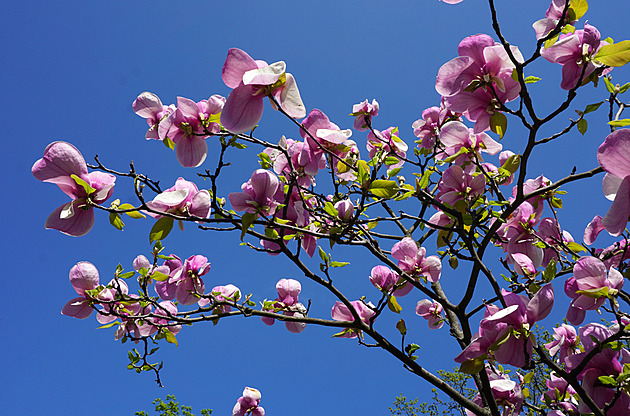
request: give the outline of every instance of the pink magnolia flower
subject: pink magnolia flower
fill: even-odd
[[[577,87],[577,83],[582,76],[582,81],[586,80],[593,72],[601,66],[591,59],[599,51],[600,47],[608,43],[601,40],[601,36],[599,31],[593,26],[586,23],[583,30],[577,30],[573,33],[565,35],[561,35],[558,41],[548,48],[543,48],[540,55],[551,63],[558,63],[562,65],[562,76],[561,89],[570,90]]]
[[[148,207],[155,211],[183,216],[187,216],[191,215],[204,218],[208,217],[210,213],[211,198],[208,190],[199,190],[195,184],[179,177],[174,186],[157,195],[153,200],[147,203]],[[147,212],[147,214],[154,218],[161,218],[162,215],[152,212]]]
[[[218,301],[230,301],[237,302],[241,297],[241,293],[238,287],[231,284],[223,286],[216,286],[211,290],[210,294]],[[229,305],[220,305],[213,308],[213,313],[218,314],[226,313],[231,311],[232,307]],[[213,302],[210,297],[204,297],[198,301],[198,306],[204,307]]]
[[[485,315],[480,323],[479,331],[468,346],[455,358],[455,362],[462,363],[486,355],[493,357],[499,363],[522,367],[528,363],[532,356],[533,345],[529,336],[529,332],[534,323],[543,319],[550,313],[554,302],[554,291],[550,283],[541,288],[531,300],[524,296],[502,290],[507,307],[502,309],[492,305],[487,305]]]
[[[300,135],[311,147],[315,152],[322,152],[322,147],[331,151],[340,145],[349,140],[352,134],[351,129],[342,130],[334,123],[331,122],[325,113],[318,109],[313,109],[306,118],[302,122],[303,129],[300,129]]]
[[[630,129],[619,129],[607,136],[603,144],[599,147],[597,157],[600,164],[607,173],[603,180],[603,189],[607,199],[614,200],[608,212],[601,221],[601,225],[613,236],[619,236],[624,230],[630,216]]]
[[[183,262],[178,256],[170,255],[174,259],[165,261],[165,265],[169,267],[170,271],[168,280],[156,282],[155,289],[161,299],[166,300],[176,299],[180,303],[186,305],[190,305],[199,301],[205,290],[205,285],[201,277],[208,273],[210,269],[210,264],[205,256],[197,255],[192,256]]]
[[[560,413],[548,413],[549,416],[557,416],[572,415],[577,413],[577,401],[575,398],[577,393],[573,387],[569,385],[567,380],[561,377],[558,377],[556,373],[552,372],[549,379],[545,380],[545,384],[549,390],[545,391],[540,401],[546,402],[548,401],[555,406],[559,407],[562,412],[556,411]],[[548,399],[544,399],[546,395]]]
[[[376,314],[372,309],[374,306],[370,303],[365,303],[360,300],[350,302],[353,308],[363,323],[370,325],[371,323],[371,318]],[[331,318],[338,321],[354,321],[354,317],[348,307],[340,301],[337,301],[331,311]],[[348,338],[356,338],[360,332],[354,329],[350,329],[348,328],[339,335],[339,337]]]
[[[169,115],[159,124],[158,135],[160,139],[168,138],[174,142],[176,146],[175,150],[178,161],[184,167],[198,167],[205,161],[207,154],[207,147],[206,138],[221,131],[218,119],[226,100],[221,95],[213,95],[207,100],[203,100],[197,103],[187,98],[178,97],[176,110]]]
[[[419,247],[413,239],[409,237],[405,237],[393,246],[391,252],[393,257],[398,260],[398,267],[403,271],[414,277],[421,277],[433,283],[439,281],[442,266],[439,257],[435,256],[426,256],[426,249],[423,247]]]
[[[444,323],[444,319],[442,315],[443,309],[442,305],[440,303],[426,299],[418,301],[415,311],[417,315],[422,317],[428,321],[429,329],[438,329],[442,327]]]
[[[391,269],[385,266],[380,265],[375,267],[371,270],[371,274],[369,278],[371,283],[385,294],[391,294],[394,296],[405,296],[413,289],[413,285],[407,282]]]
[[[460,42],[458,49],[459,57],[453,59],[445,64],[440,68],[436,82],[436,90],[445,98],[445,102],[448,108],[459,113],[463,113],[470,121],[475,121],[475,132],[481,132],[489,129],[490,117],[501,108],[501,104],[511,101],[518,97],[520,86],[511,76],[514,65],[502,45],[496,44],[490,36],[481,34],[468,37]],[[517,61],[522,62],[523,58],[518,48],[513,46],[510,50]]]
[[[521,388],[522,378],[518,373],[519,383],[510,379],[509,375],[503,373],[497,370],[487,366],[485,371],[488,375],[492,395],[498,405],[503,407],[502,416],[510,416],[520,414],[525,397]],[[479,393],[471,400],[475,403],[483,407],[483,401]],[[466,416],[473,416],[475,414],[466,409]]]
[[[334,204],[334,208],[338,211],[338,218],[344,221],[349,221],[353,217],[354,213],[354,205],[351,200],[345,199],[347,200],[341,200]]]
[[[287,139],[283,136],[278,145],[286,150],[286,154],[282,151],[270,148],[265,149],[265,153],[269,155],[273,165],[274,173],[281,175],[285,175],[286,177],[297,176],[297,181],[300,186],[307,187],[311,185],[315,185],[315,177],[320,169],[325,168],[326,161],[323,152],[314,149],[305,142],[296,141],[291,139]]]
[[[544,19],[536,21],[533,25],[536,35],[536,39],[541,39],[547,36],[551,31],[557,27],[559,22],[562,18],[565,7],[568,0],[552,0],[551,4],[546,12]],[[568,14],[568,9],[564,19],[561,25],[561,27],[567,24],[574,24],[576,21],[569,21]]]
[[[252,416],[264,416],[265,412],[264,408],[259,405],[261,399],[261,395],[260,391],[254,388],[246,387],[243,392],[243,395],[237,401],[233,409],[232,416],[243,416],[247,415]]]
[[[480,174],[474,177],[465,172],[459,165],[454,165],[445,170],[438,185],[439,191],[437,195],[437,199],[442,202],[453,206],[460,201],[465,201],[469,203],[475,200],[484,194],[486,182],[484,175]]]
[[[232,133],[242,133],[250,130],[261,120],[263,109],[263,102],[265,97],[274,97],[284,111],[293,118],[303,118],[306,114],[295,80],[291,74],[285,72],[286,64],[282,61],[277,62],[270,65],[263,61],[253,59],[245,52],[236,48],[231,48],[228,52],[222,71],[222,78],[226,85],[233,89],[227,99],[221,115],[221,124]]]
[[[414,122],[411,127],[414,129],[414,134],[419,140],[415,142],[418,143],[420,147],[427,149],[433,149],[440,134],[441,127],[450,119],[459,118],[459,117],[444,106],[444,101],[440,107],[435,106],[425,109],[422,113],[422,117]]]
[[[381,131],[374,129],[368,133],[366,147],[369,153],[369,157],[373,158],[377,153],[382,152],[383,160],[386,156],[393,155],[403,159],[406,157],[406,152],[408,148],[407,144],[398,137],[398,127],[389,127],[388,129]],[[388,169],[399,167],[403,165],[405,160],[400,160],[399,162],[388,166]]]
[[[541,266],[546,267],[551,260],[557,260],[557,253],[556,249],[560,249],[559,245],[574,242],[573,237],[567,231],[561,230],[559,225],[555,219],[550,217],[541,219],[538,228],[538,235],[549,247],[544,248],[543,251],[544,255]]]
[[[355,130],[360,131],[364,131],[368,130],[368,125],[371,125],[371,118],[377,116],[379,111],[379,105],[377,101],[373,99],[371,104],[366,100],[361,103],[353,105],[353,109],[350,115],[355,117],[354,125],[353,126]]]
[[[160,327],[168,327],[168,330],[176,336],[181,330],[182,326],[180,325],[175,325],[171,323],[171,317],[175,317],[178,312],[177,306],[171,301],[163,301],[158,304],[154,313],[156,317],[149,318],[149,322],[151,326],[151,330],[150,335],[152,335],[158,331]]]
[[[149,92],[142,92],[132,104],[133,111],[139,116],[146,119],[149,127],[145,136],[146,139],[151,139],[162,140],[158,134],[158,127],[160,122],[174,112],[176,108],[174,105],[164,106],[158,96]]]
[[[578,348],[578,341],[577,334],[574,327],[562,323],[561,326],[554,329],[554,333],[553,335],[554,341],[545,344],[545,348],[547,348],[551,356],[553,356],[559,353],[558,360],[561,363],[566,363],[566,358],[575,353]]]
[[[235,211],[244,211],[248,213],[267,215],[273,215],[277,207],[280,203],[278,199],[278,192],[282,193],[282,187],[278,178],[270,172],[262,169],[258,169],[252,175],[249,181],[240,186],[243,192],[237,193],[230,193],[228,197]]]
[[[96,172],[88,173],[86,163],[81,153],[72,145],[65,142],[58,141],[50,144],[45,149],[43,157],[33,164],[32,173],[37,180],[56,184],[72,201],[57,208],[48,217],[45,224],[45,228],[58,230],[65,234],[73,236],[81,236],[87,234],[94,225],[94,212],[91,203],[100,204],[107,200],[112,194],[116,177],[108,173]]]
[[[480,152],[485,152],[491,155],[495,155],[501,151],[502,145],[493,140],[490,136],[485,133],[476,133],[459,121],[449,121],[441,129],[439,138],[444,147],[444,152],[436,155],[436,158],[442,160],[449,156],[453,156],[465,148],[468,152],[459,156],[454,162],[456,165],[463,165],[467,162],[474,160],[474,154],[481,160]],[[466,171],[470,171],[469,167]],[[470,165],[473,169],[475,167]]]
[[[97,296],[86,293],[99,287],[99,275],[98,271],[94,265],[86,261],[81,261],[71,268],[69,275],[70,282],[79,297],[74,298],[67,302],[62,309],[61,314],[74,317],[80,319],[85,319],[90,316],[93,310],[92,304],[97,304],[101,301],[107,301],[114,300],[110,292],[103,287]]]
[[[574,276],[568,279],[565,283],[564,291],[572,300],[567,313],[567,319],[571,324],[578,325],[583,322],[586,310],[595,310],[602,306],[608,297],[614,296],[623,287],[624,281],[623,275],[618,271],[612,267],[607,270],[603,262],[595,257],[586,256],[579,259],[573,268]]]
[[[278,297],[272,302],[266,302],[262,310],[270,310],[276,312],[281,312],[287,316],[306,317],[306,309],[302,304],[298,302],[298,297],[301,290],[301,285],[298,280],[290,279],[282,279],[276,283],[276,289],[278,293]],[[289,321],[285,321],[285,325],[289,332],[296,333],[300,333],[305,329],[306,323],[295,322]],[[267,325],[273,325],[275,322],[275,318],[263,317],[260,319]]]

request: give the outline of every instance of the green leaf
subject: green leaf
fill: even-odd
[[[507,129],[507,118],[504,113],[499,112],[495,112],[490,119],[490,127],[493,132],[499,135],[499,138],[503,138],[505,133]]]
[[[420,349],[420,346],[412,343],[413,344],[408,344],[405,348],[405,352],[409,355],[413,354],[416,351]]]
[[[326,266],[330,262],[330,258],[329,257],[324,250],[320,247],[318,247],[319,251],[319,256]]]
[[[524,79],[525,84],[526,83],[535,83],[541,80],[541,78],[534,76],[529,76]]]
[[[542,274],[542,277],[545,282],[551,282],[555,277],[557,273],[556,261],[552,259],[548,264]]]
[[[267,153],[262,152],[258,154],[259,159],[259,163],[263,169],[269,169],[272,165],[272,163],[270,157]]]
[[[377,197],[382,198],[390,198],[396,195],[398,189],[398,185],[395,181],[391,180],[376,180],[371,183],[370,192]]]
[[[174,344],[177,346],[178,346],[178,342],[175,336],[170,330],[166,329],[164,329],[165,333],[165,338],[168,343]]]
[[[389,156],[385,158],[385,164],[389,166],[389,165],[393,165],[399,163],[400,161],[397,157],[393,156]]]
[[[458,266],[458,261],[457,257],[453,256],[449,257],[449,263],[450,267],[454,270],[456,270]]]
[[[603,286],[605,287],[591,289],[581,290],[577,290],[575,293],[589,297],[589,298],[598,299],[602,297],[608,297],[609,295],[609,289],[607,286]]]
[[[574,252],[578,253],[587,250],[583,246],[578,243],[574,242],[570,242],[566,244],[568,248]]]
[[[501,168],[505,169],[511,173],[512,174],[516,173],[520,165],[521,156],[517,154],[518,155],[513,155],[508,158],[503,164]]]
[[[569,10],[568,14],[572,17],[568,20],[572,21],[577,20],[584,16],[588,9],[588,5],[587,0],[572,0],[570,3]]]
[[[402,319],[401,319],[397,322],[396,327],[403,336],[405,336],[407,332],[407,327],[406,329],[405,321]]]
[[[599,375],[598,380],[604,385],[616,386],[617,384],[616,380],[613,377],[609,376],[600,376]]]
[[[523,383],[528,384],[533,380],[534,376],[534,372],[528,372],[523,378]]]
[[[369,179],[370,175],[370,168],[367,163],[363,160],[359,160],[357,163],[358,170],[357,179],[358,183],[363,186]]]
[[[338,217],[339,214],[337,209],[335,209],[333,204],[329,201],[326,201],[324,207],[324,211],[333,217]]]
[[[334,261],[330,262],[329,267],[345,267],[345,266],[350,264],[349,262],[345,262]]]
[[[147,217],[138,211],[130,211],[125,213],[125,214],[134,219],[146,218]],[[134,206],[128,203],[124,203],[117,207],[120,209],[131,209],[135,208]]]
[[[158,219],[151,229],[149,237],[150,239],[150,243],[152,243],[159,240],[163,240],[171,232],[173,225],[174,220],[169,217],[163,217]]]
[[[167,137],[163,139],[163,144],[168,148],[172,150],[176,149],[175,148],[175,143],[169,138]]]
[[[115,325],[119,324],[118,320],[113,322],[109,323],[101,326],[96,329],[107,329],[113,327]]]
[[[391,295],[389,296],[388,297],[388,307],[391,311],[395,313],[399,313],[402,311],[402,307],[398,304],[395,296]]]
[[[624,127],[630,125],[630,119],[622,119],[618,120],[615,120],[608,122],[608,124],[614,127]]]
[[[430,177],[434,171],[431,169],[427,169],[424,173],[419,181],[417,181],[417,188],[420,189],[424,189],[428,187],[429,183]]]
[[[170,277],[169,275],[162,273],[158,271],[154,271],[152,275],[151,276],[152,279],[160,282],[165,281]]]
[[[600,102],[587,105],[584,111],[584,114],[587,114],[596,111],[604,102],[605,101],[600,101]]]
[[[123,230],[124,224],[119,213],[109,213],[109,220],[110,224],[119,230]]]
[[[630,90],[630,82],[625,84],[619,88],[619,94],[625,93],[629,88]]]
[[[547,49],[554,45],[557,41],[559,37],[559,35],[557,35],[545,41],[544,46],[545,49]]]
[[[241,216],[242,225],[240,239],[242,241],[247,231],[254,222],[258,217],[258,214],[252,213],[246,213]]]
[[[630,62],[630,40],[626,40],[615,44],[602,46],[594,57],[597,60],[605,65],[613,67],[620,67]]]
[[[93,194],[96,190],[96,189],[92,187],[84,180],[80,178],[76,175],[74,174],[70,174],[71,178],[75,181],[75,183],[83,188],[88,195]]]
[[[586,133],[588,126],[587,120],[583,119],[580,119],[577,124],[577,128],[579,132],[583,135]]]
[[[615,92],[615,84],[614,86],[608,77],[609,76],[604,76],[606,77],[603,77],[605,85],[609,93],[614,94]]]
[[[459,371],[463,373],[470,374],[475,374],[480,372],[484,367],[484,363],[486,356],[485,354],[470,360],[466,361],[460,365]]]
[[[398,168],[394,168],[387,171],[387,175],[388,177],[392,177],[396,175],[401,171],[401,167],[396,167]]]
[[[118,277],[122,279],[127,279],[132,277],[136,274],[135,273],[134,271],[130,271],[120,275]]]
[[[351,328],[345,328],[344,330],[340,332],[333,335],[332,334],[332,338],[337,337],[341,337],[349,333],[353,332],[353,329]]]

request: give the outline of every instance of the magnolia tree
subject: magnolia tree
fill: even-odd
[[[427,381],[468,414],[630,415],[630,312],[630,295],[623,290],[630,252],[626,228],[630,213],[630,129],[616,129],[630,124],[622,115],[626,107],[621,97],[630,87],[612,83],[613,68],[630,62],[630,41],[615,42],[582,20],[588,8],[586,0],[554,0],[533,28],[534,54],[525,56],[503,36],[493,0],[489,0],[495,33],[471,35],[460,42],[457,56],[440,66],[435,86],[442,100],[425,109],[413,126],[414,144],[401,140],[398,128],[378,126],[379,102],[367,100],[352,106],[353,129],[342,129],[323,110],[305,108],[296,82],[283,61],[268,64],[239,49],[229,49],[220,76],[232,91],[227,98],[215,94],[199,102],[179,96],[176,104],[165,105],[154,93],[144,92],[133,102],[133,110],[149,124],[146,139],[162,141],[184,168],[195,168],[211,189],[199,189],[195,182],[179,177],[170,188],[134,169],[119,172],[99,162],[87,164],[79,150],[68,142],[52,142],[31,170],[36,179],[56,184],[72,200],[52,211],[44,226],[79,237],[91,231],[97,210],[106,212],[113,227],[123,229],[122,216],[150,221],[151,254],[138,256],[127,272],[120,266],[104,280],[94,264],[80,260],[68,273],[77,296],[66,303],[61,314],[85,320],[94,313],[99,324],[115,329],[115,339],[139,344],[129,352],[129,370],[153,372],[159,385],[162,363],[153,361],[157,343],[175,343],[184,325],[203,324],[240,316],[257,316],[266,326],[281,320],[289,332],[300,333],[309,325],[331,326],[332,336],[379,348],[399,360],[406,370]],[[181,230],[187,221],[208,232],[235,232],[251,250],[285,259],[297,267],[300,276],[324,287],[333,299],[314,299],[329,305],[330,316],[314,316],[300,299],[301,281],[285,277],[274,283],[278,296],[270,299],[231,284],[209,288],[203,280],[211,265],[203,253],[185,258],[164,249],[165,241],[176,222]],[[585,135],[588,113],[608,110],[611,135],[599,138],[598,166],[557,179],[528,171],[533,151],[576,130]],[[562,228],[556,213],[562,206],[563,185],[603,174],[603,192],[612,202],[609,209],[572,234]],[[426,319],[426,332],[447,330],[460,352],[452,357],[475,393],[467,394],[442,374],[429,371],[418,351],[428,334],[407,334],[406,321]],[[565,98],[558,107],[543,115],[535,106],[528,88],[540,79],[527,73],[535,61],[545,61],[563,75],[557,93]],[[360,298],[349,297],[334,284],[337,273],[352,274],[351,266],[334,254],[338,246],[348,246],[368,256],[374,266]],[[228,174],[229,160],[247,147],[257,149],[260,166],[252,167],[240,189],[219,189],[219,178]],[[287,116],[289,138],[270,140],[255,136],[265,108]],[[234,406],[233,415],[264,415],[259,390],[247,386]],[[446,293],[440,281],[443,265],[469,272],[462,295]],[[605,85],[600,101],[577,110],[577,118],[566,116],[586,84]],[[570,300],[569,309],[553,314],[566,319],[547,328],[546,341],[536,324],[551,315],[557,289]],[[520,124],[529,134],[514,148],[505,150],[500,142],[509,124]],[[123,179],[132,185],[136,200],[122,202],[114,196],[114,183]],[[205,166],[209,139],[220,143],[217,165]],[[414,311],[403,311],[396,299],[407,295],[419,300]],[[554,119],[565,126],[550,136],[539,132]],[[596,241],[602,231],[619,239],[604,249]],[[395,328],[379,324],[384,314],[401,314]]]

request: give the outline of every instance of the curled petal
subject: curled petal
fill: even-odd
[[[45,223],[45,229],[54,229],[71,236],[82,236],[88,233],[92,228],[95,221],[93,209],[84,210],[81,205],[85,202],[79,200],[75,200],[71,202],[74,211],[74,215],[62,218],[62,212],[67,204],[62,205],[56,209],[50,214]]]
[[[221,123],[226,129],[233,133],[242,133],[251,130],[261,119],[264,105],[263,104],[264,95],[258,93],[259,87],[248,85],[243,85],[234,89],[229,95],[226,102],[220,117]]]

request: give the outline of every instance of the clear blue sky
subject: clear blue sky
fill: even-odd
[[[149,90],[159,95],[165,103],[175,102],[178,95],[198,100],[230,92],[219,76],[228,48],[239,47],[256,59],[284,60],[297,81],[307,110],[319,108],[344,129],[352,126],[351,105],[375,97],[382,107],[375,125],[382,129],[397,124],[406,143],[413,144],[411,125],[424,108],[440,103],[433,84],[439,67],[457,54],[457,44],[468,34],[491,33],[488,6],[482,0],[467,0],[453,7],[434,0],[385,2],[381,1],[311,2],[263,1],[110,1],[106,2],[52,1],[4,2],[0,8],[3,61],[0,80],[4,107],[0,117],[4,142],[2,154],[5,280],[6,297],[0,308],[2,413],[17,415],[133,414],[135,410],[150,409],[153,398],[170,394],[197,410],[209,406],[218,415],[228,414],[245,386],[260,388],[268,415],[385,414],[397,394],[428,399],[429,385],[409,374],[381,350],[361,348],[352,340],[330,339],[333,330],[310,327],[300,335],[289,334],[281,324],[268,328],[254,318],[224,320],[216,326],[201,325],[181,331],[178,348],[166,344],[157,354],[166,362],[162,377],[166,388],[159,390],[150,375],[126,371],[127,346],[113,341],[113,330],[98,330],[94,316],[82,322],[59,314],[64,303],[75,295],[68,281],[68,270],[78,261],[89,260],[99,268],[103,282],[109,280],[118,262],[128,270],[134,257],[149,250],[147,235],[152,222],[128,220],[124,233],[113,229],[101,212],[92,233],[82,238],[73,238],[42,228],[48,214],[67,199],[56,186],[36,182],[29,170],[49,142],[60,139],[74,143],[89,161],[96,153],[107,166],[124,171],[132,159],[137,169],[169,186],[179,175],[203,185],[192,169],[183,169],[160,143],[144,141],[145,121],[134,114],[130,104],[141,91]],[[328,317],[333,299],[300,276],[280,259],[253,253],[237,244],[238,236],[203,233],[189,225],[186,233],[174,232],[165,242],[168,251],[184,257],[203,253],[212,263],[206,286],[233,283],[260,299],[275,297],[274,283],[283,276],[303,281],[302,300],[312,299],[314,316]],[[579,172],[596,166],[595,151],[607,133],[597,125],[605,115],[601,111],[592,116],[588,135],[570,134],[544,152],[537,152],[530,172],[558,179],[567,175],[575,164]],[[560,221],[579,240],[585,226],[597,212],[603,216],[609,205],[601,193],[600,177],[580,186],[572,186]],[[533,21],[543,17],[549,0],[498,1],[507,37],[529,55],[534,44]],[[414,338],[435,340],[419,352],[429,369],[453,368],[454,345],[446,344],[446,330],[429,332],[423,319],[406,318]],[[618,0],[602,3],[594,1],[587,17],[606,36],[619,40],[630,38],[626,23],[614,16],[630,16],[630,3]],[[377,295],[366,276],[375,264],[358,255],[342,252],[336,256],[354,263],[336,281],[354,297]],[[531,89],[541,109],[549,109],[565,97],[559,87],[561,67],[542,62],[527,73],[544,79]],[[282,134],[298,138],[295,127],[267,108],[257,135],[275,143]],[[236,156],[222,195],[237,189],[255,167],[255,152],[247,150]],[[522,149],[524,138],[512,121],[503,145],[517,153]],[[563,120],[602,95],[590,87]],[[131,183],[118,179],[114,197],[133,202]],[[465,271],[452,272],[445,264],[444,285],[456,287],[466,276]],[[630,81],[628,69],[612,72],[618,82]],[[411,295],[401,301],[408,312],[420,298]],[[383,318],[382,327],[393,327],[396,317]],[[365,136],[355,133],[354,137],[363,152]],[[213,145],[204,167],[213,167]],[[562,317],[566,306],[557,306],[554,313]]]

